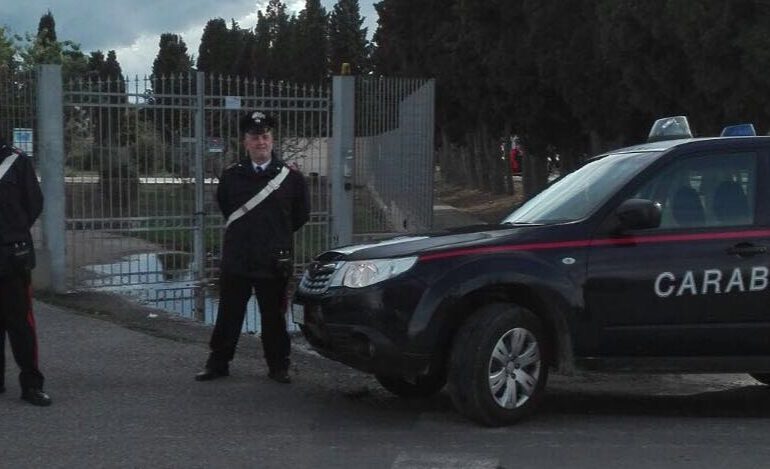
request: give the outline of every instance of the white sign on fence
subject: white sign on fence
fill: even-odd
[[[228,109],[233,109],[237,110],[241,109],[241,97],[237,96],[225,96],[225,108]]]

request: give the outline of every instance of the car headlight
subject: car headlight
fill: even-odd
[[[412,268],[415,264],[417,260],[417,256],[403,258],[367,260],[345,262],[332,280],[330,286],[344,286],[352,288],[363,288],[383,281],[392,278],[405,272]]]

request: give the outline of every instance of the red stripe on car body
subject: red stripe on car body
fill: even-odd
[[[420,256],[419,261],[428,261],[470,255],[479,255],[518,251],[548,250],[581,247],[645,244],[685,242],[726,239],[737,239],[770,236],[770,229],[760,230],[736,231],[712,233],[679,234],[642,236],[632,236],[620,238],[611,238],[588,240],[577,240],[553,242],[547,242],[468,248],[428,254]]]

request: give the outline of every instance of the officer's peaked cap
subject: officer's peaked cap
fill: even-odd
[[[272,130],[276,125],[276,121],[274,117],[266,113],[259,111],[249,111],[240,118],[239,123],[239,129],[242,134],[248,133],[257,134],[261,134]]]

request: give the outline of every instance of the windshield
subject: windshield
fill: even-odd
[[[642,169],[652,162],[658,154],[657,152],[612,154],[590,162],[579,169],[558,180],[524,204],[504,219],[502,223],[519,224],[549,224],[569,222],[582,219],[591,214]]]

